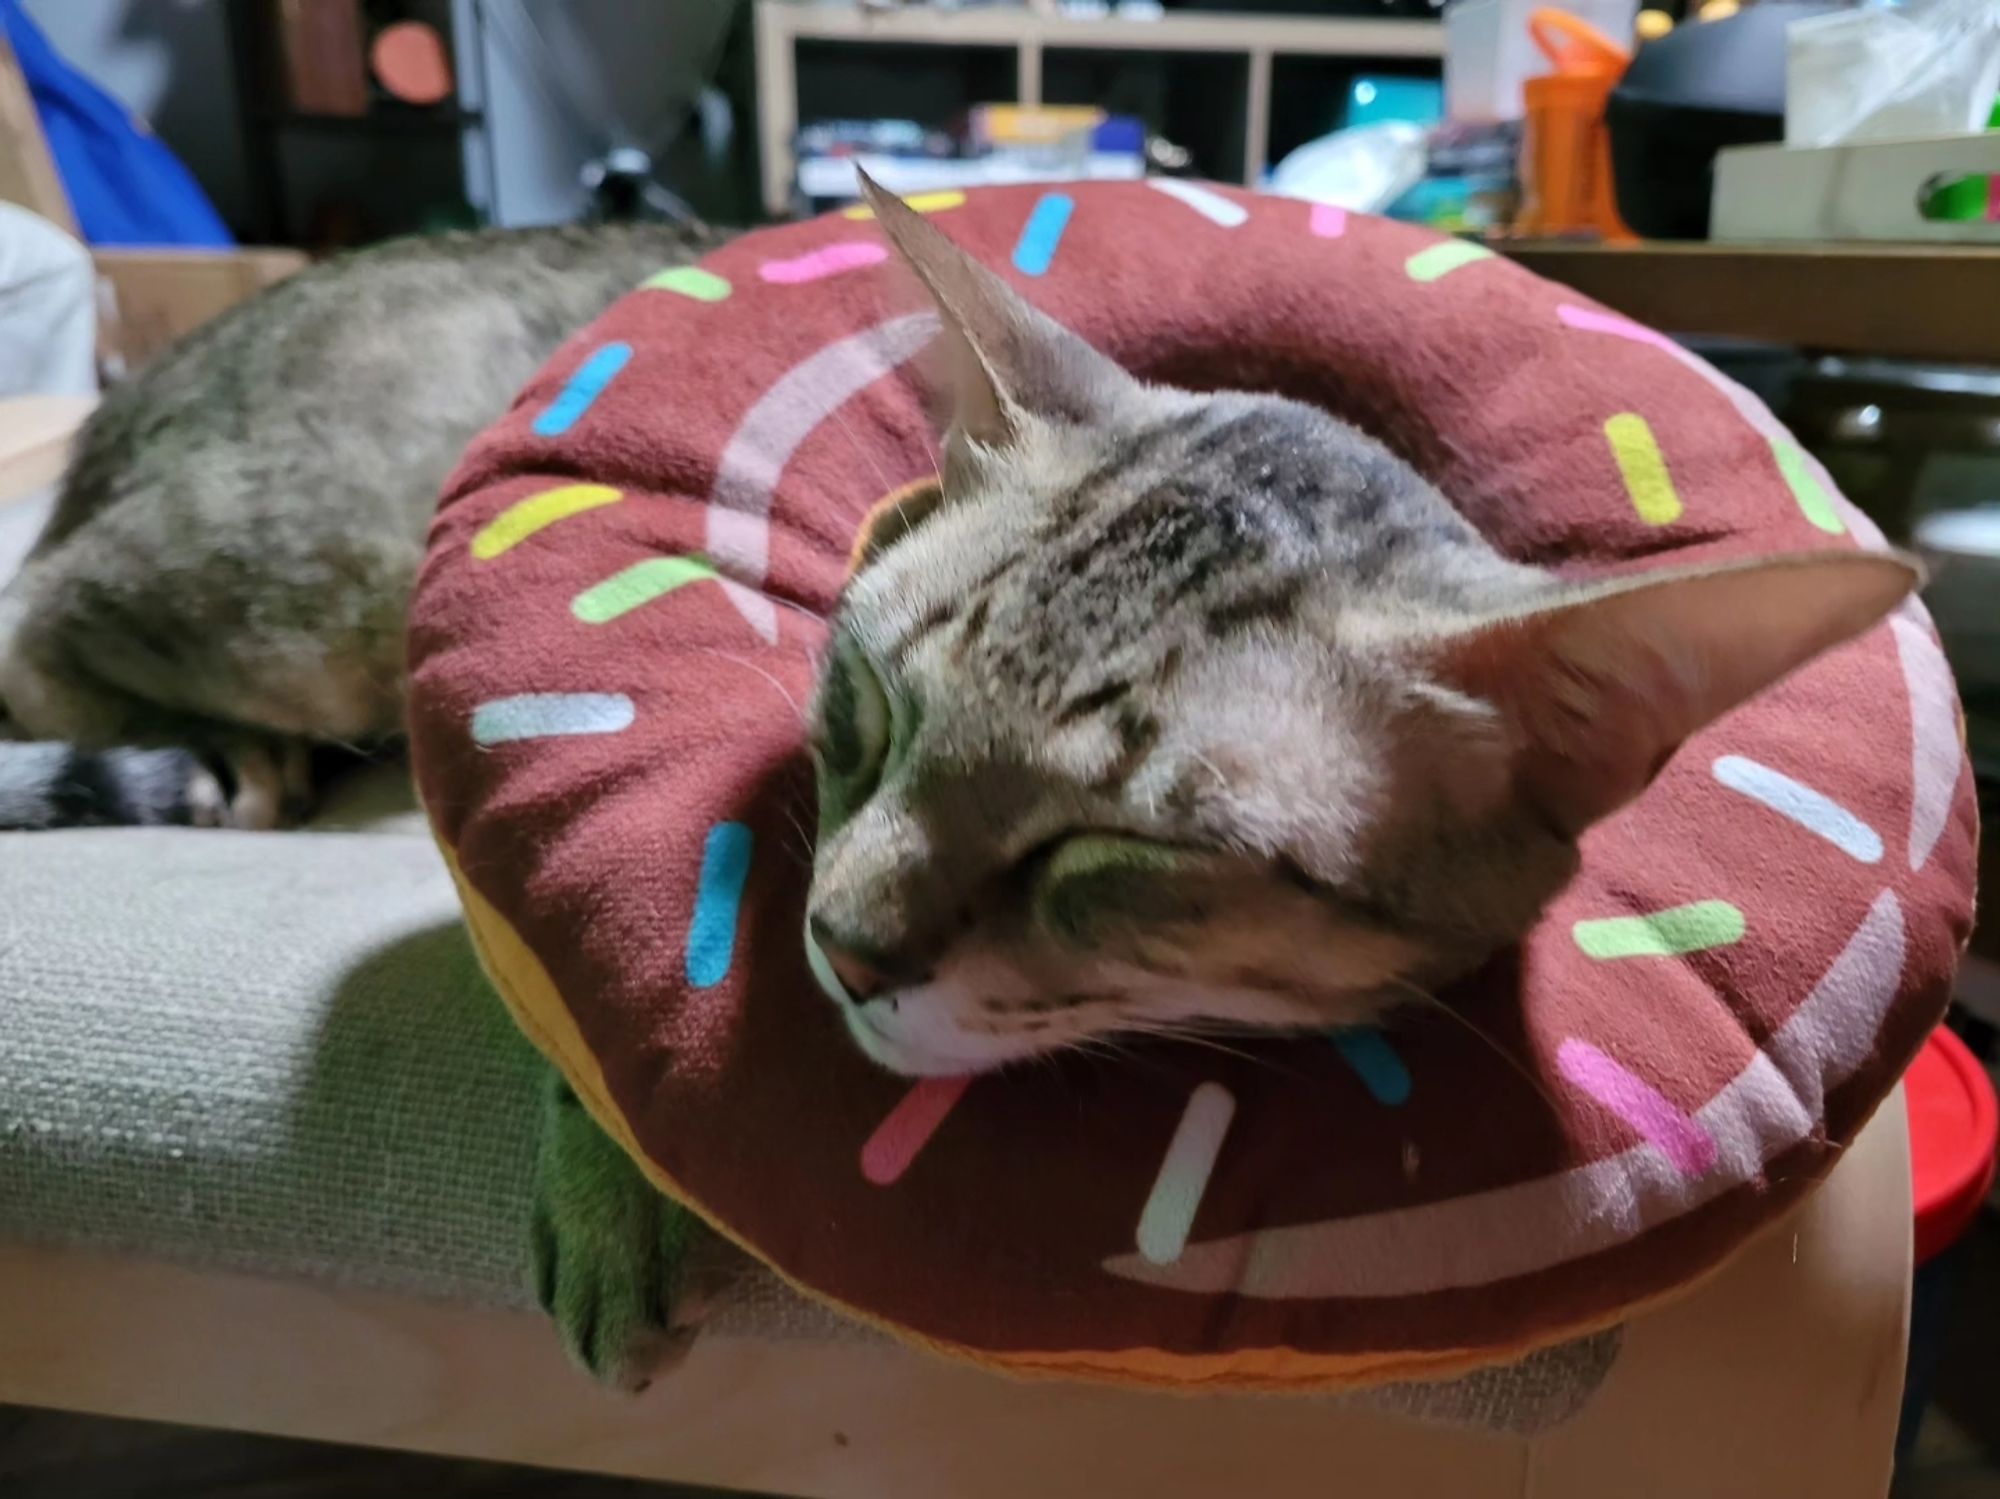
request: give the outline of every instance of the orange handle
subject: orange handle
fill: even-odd
[[[1630,62],[1630,52],[1598,29],[1574,14],[1551,7],[1541,7],[1531,13],[1528,24],[1531,37],[1539,49],[1560,74],[1576,76],[1620,74]]]

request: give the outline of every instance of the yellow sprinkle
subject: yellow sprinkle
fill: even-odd
[[[1651,525],[1668,525],[1681,518],[1684,508],[1676,493],[1664,457],[1645,419],[1628,411],[1607,419],[1604,429],[1632,501],[1641,518]]]
[[[572,484],[541,492],[512,504],[473,537],[470,549],[474,558],[483,561],[495,558],[534,534],[563,518],[615,502],[621,498],[621,492],[613,487],[595,484]]]
[[[904,200],[908,207],[919,213],[933,213],[961,206],[965,201],[965,195],[962,191],[950,190],[912,195]],[[874,217],[873,210],[865,206],[857,206],[844,210],[843,217],[857,221],[868,220]]]

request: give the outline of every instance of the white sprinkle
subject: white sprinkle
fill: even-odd
[[[1818,791],[1762,763],[1731,754],[1715,760],[1712,772],[1719,783],[1748,797],[1829,842],[1859,862],[1873,865],[1881,860],[1884,846],[1878,834],[1852,812]]]
[[[1171,1264],[1179,1258],[1186,1244],[1197,1212],[1235,1110],[1235,1100],[1228,1090],[1214,1082],[1203,1082],[1193,1091],[1167,1150],[1156,1181],[1137,1226],[1136,1241],[1140,1255],[1155,1265]]]
[[[1233,229],[1245,223],[1249,216],[1248,210],[1241,205],[1210,190],[1178,179],[1164,178],[1148,178],[1147,185],[1180,201],[1221,227]]]
[[[485,746],[544,737],[617,733],[633,723],[636,711],[629,696],[613,693],[549,694],[526,694],[493,700],[479,705],[472,715],[471,734],[476,743]]]

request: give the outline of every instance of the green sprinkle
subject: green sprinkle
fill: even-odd
[[[701,302],[718,302],[730,296],[733,288],[727,280],[699,267],[683,266],[660,271],[642,283],[642,288],[673,292]]]
[[[1406,272],[1412,279],[1421,283],[1433,282],[1462,267],[1493,256],[1493,251],[1467,240],[1450,240],[1429,247],[1411,256],[1406,263]]]
[[[1646,915],[1578,921],[1573,925],[1573,937],[1580,950],[1588,956],[1599,960],[1680,955],[1735,943],[1743,937],[1746,928],[1742,912],[1728,901],[1709,900],[1671,908]]]
[[[635,564],[578,594],[572,602],[572,614],[584,623],[599,624],[611,621],[682,586],[716,577],[715,571],[702,557],[658,557]]]
[[[1772,447],[1775,458],[1801,510],[1809,522],[1819,529],[1830,534],[1842,534],[1845,529],[1831,498],[1815,477],[1804,453],[1795,443],[1781,439],[1772,439]]]

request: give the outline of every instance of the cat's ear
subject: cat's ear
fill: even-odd
[[[1497,707],[1517,750],[1516,784],[1554,825],[1572,836],[1639,795],[1685,739],[1813,658],[1874,625],[1922,581],[1921,569],[1898,555],[1842,551],[1791,555],[1675,570],[1560,590],[1543,606],[1457,633],[1436,645],[1436,663],[1445,681]]]
[[[983,445],[1001,448],[1018,438],[1023,420],[1044,416],[1079,424],[1101,422],[1139,383],[1111,360],[1019,297],[1001,278],[961,250],[934,225],[860,171],[861,193],[894,248],[928,290],[941,312],[957,432]]]
[[[864,518],[852,545],[849,567],[850,576],[856,576],[930,517],[943,504],[942,478],[927,478],[906,484],[877,503]]]

